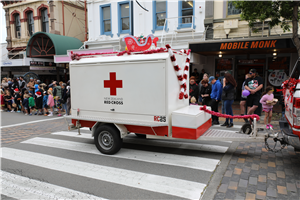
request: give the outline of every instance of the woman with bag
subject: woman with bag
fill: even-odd
[[[227,116],[228,115],[232,115],[233,117],[232,104],[235,98],[236,90],[237,83],[236,82],[232,75],[228,73],[225,73],[223,80],[223,84],[222,99],[224,102],[224,104]],[[233,119],[230,119],[230,124],[229,122],[229,118],[226,118],[226,119],[225,123],[220,126],[225,126],[228,128],[234,127],[233,126]]]

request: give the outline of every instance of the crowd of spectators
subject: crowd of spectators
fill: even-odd
[[[219,72],[216,72],[216,76],[210,76],[202,69],[200,75],[195,68],[189,80],[189,94],[190,104],[192,98],[195,98],[199,105],[203,105],[210,106],[212,111],[218,112],[219,104],[221,101],[222,105],[222,114],[225,114],[233,116],[232,104],[236,98],[236,91],[237,83],[233,76],[232,76],[230,72],[226,72],[221,77]],[[248,97],[241,95],[241,100],[240,105],[241,111],[241,115],[244,115],[246,106],[248,107],[247,114],[251,115],[257,109],[261,95],[261,90],[263,86],[262,78],[258,76],[255,69],[251,69],[247,75],[245,76],[245,80],[242,86],[242,91],[246,89],[249,90],[250,94]],[[233,127],[233,119],[226,118],[226,122],[220,126],[225,126],[228,128]],[[216,116],[212,116],[212,125],[219,125],[219,118]],[[246,118],[244,122],[249,122]]]
[[[55,113],[58,116],[62,116],[62,112],[64,112],[65,116],[70,114],[71,103],[70,92],[70,80],[66,83],[62,82],[58,82],[53,80],[51,84],[48,85],[36,79],[30,78],[28,82],[25,81],[24,77],[20,76],[21,77],[10,79],[12,78],[3,78],[1,84],[1,111],[23,113],[30,116],[33,115],[38,115],[53,116]]]

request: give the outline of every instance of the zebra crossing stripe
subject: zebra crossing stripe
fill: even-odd
[[[32,179],[3,171],[1,171],[1,194],[17,199],[100,199],[104,200],[105,199],[95,196],[91,195],[70,189],[43,182]]]
[[[181,198],[194,199],[199,199],[202,192],[206,185],[201,183],[156,175],[117,168],[104,166],[57,157],[32,152],[9,148],[1,148],[3,158],[48,169],[76,175],[94,179],[113,183],[150,191],[155,192],[176,196]]]
[[[113,155],[108,155],[102,154],[103,156],[116,157],[126,159],[137,160],[145,162],[157,163],[183,167],[212,172],[214,171],[220,160],[205,158],[182,155],[178,155],[163,153],[151,152],[131,149],[127,149],[123,148],[117,154]],[[48,138],[40,138],[36,137],[38,138],[33,138],[23,142],[22,143],[38,145],[49,147],[81,152],[96,154],[98,155],[101,154],[95,146],[96,145],[77,142],[61,140]]]
[[[125,143],[137,144],[141,144],[146,145],[164,147],[171,148],[175,148],[191,150],[207,151],[209,152],[224,153],[228,150],[228,146],[223,146],[217,145],[205,144],[180,142],[173,140],[149,140],[151,139],[145,140],[137,139],[130,137],[125,137],[124,140]],[[79,135],[77,133],[73,132],[56,132],[50,134],[54,135],[58,135],[72,137],[89,139],[93,139],[93,138],[89,132],[87,135],[87,133]]]

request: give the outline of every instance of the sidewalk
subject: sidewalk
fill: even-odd
[[[214,199],[235,199],[239,200],[246,199],[290,199],[300,200],[300,152],[294,152],[294,148],[290,146],[286,147],[281,151],[277,153],[269,152],[264,148],[265,144],[261,143],[240,142],[235,150],[222,178],[220,181],[217,192]],[[279,125],[278,121],[273,121],[274,130],[279,130]],[[242,125],[242,123],[235,120],[234,125]],[[260,122],[263,122],[263,117],[262,115]]]

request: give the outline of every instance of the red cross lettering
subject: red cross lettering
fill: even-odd
[[[122,80],[116,80],[116,72],[110,72],[110,80],[104,80],[104,88],[110,88],[110,95],[116,96],[117,87],[118,88],[122,88]]]

